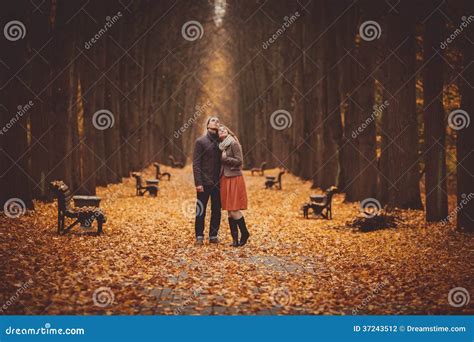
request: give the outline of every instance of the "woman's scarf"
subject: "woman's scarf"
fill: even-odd
[[[219,143],[219,148],[222,152],[236,140],[229,134],[223,141]]]

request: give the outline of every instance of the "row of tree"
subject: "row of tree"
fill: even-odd
[[[21,0],[3,4],[0,73],[1,88],[0,125],[0,205],[15,197],[21,198],[31,209],[33,198],[48,198],[47,184],[54,179],[63,179],[79,194],[94,194],[97,186],[121,181],[122,177],[155,161],[167,162],[169,153],[182,160],[192,152],[193,138],[201,132],[200,122],[220,104],[207,105],[210,92],[228,90],[207,88],[199,76],[214,63],[212,49],[224,49],[226,57],[234,57],[225,67],[233,72],[232,79],[221,82],[237,90],[237,117],[226,119],[237,127],[246,156],[247,166],[256,166],[264,159],[274,166],[284,166],[302,178],[312,180],[314,187],[326,188],[335,184],[350,202],[373,198],[391,207],[422,209],[420,183],[426,195],[427,221],[440,221],[448,216],[448,181],[451,174],[457,174],[458,226],[463,229],[473,230],[474,203],[465,200],[474,192],[473,124],[457,128],[473,114],[473,1],[401,1],[396,4],[371,0],[346,1],[312,0],[302,3],[291,1],[229,1],[220,35],[213,35],[211,19],[215,4],[211,1],[125,1],[48,0],[39,4]],[[461,116],[460,123],[447,114],[459,108]],[[447,168],[446,159],[455,161],[451,170]]]
[[[235,67],[238,73],[240,134],[248,162],[254,166],[265,160],[276,166],[284,166],[303,179],[312,179],[314,187],[326,188],[335,184],[345,194],[347,202],[375,198],[390,207],[422,209],[420,181],[423,175],[426,198],[426,216],[428,221],[440,221],[448,217],[446,151],[452,159],[451,148],[446,142],[446,132],[456,137],[457,185],[459,210],[458,226],[462,229],[474,230],[474,203],[461,203],[466,194],[474,193],[474,138],[474,125],[450,128],[447,121],[449,112],[459,108],[463,110],[455,121],[469,119],[468,115],[474,113],[473,102],[474,69],[471,65],[473,60],[474,25],[469,26],[474,11],[472,1],[401,1],[392,5],[382,1],[344,1],[312,0],[304,3],[280,0],[262,4],[258,1],[244,3],[235,1],[229,4],[228,15],[236,40]],[[447,49],[441,45],[448,37],[453,38]]]
[[[200,93],[199,75],[202,52],[206,43],[205,37],[193,41],[195,32],[182,32],[182,25],[189,20],[204,22],[213,6],[206,1],[199,2],[153,1],[121,1],[49,0],[36,4],[27,0],[20,0],[3,3],[1,27],[6,27],[5,36],[0,38],[1,63],[0,67],[1,93],[0,123],[3,127],[0,139],[0,203],[2,207],[11,198],[20,198],[32,209],[32,198],[49,198],[48,183],[56,179],[64,180],[77,194],[95,194],[96,186],[119,182],[132,171],[139,170],[154,161],[168,162],[168,155],[172,154],[178,159],[184,159],[183,140],[174,138],[174,134],[193,111]]]

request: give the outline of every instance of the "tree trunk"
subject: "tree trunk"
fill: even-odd
[[[382,177],[386,179],[388,184],[388,207],[420,209],[422,208],[419,186],[418,143],[418,129],[416,108],[415,67],[415,30],[413,9],[405,1],[399,5],[399,14],[392,12],[388,17],[387,40],[388,50],[394,52],[385,63],[388,67],[388,78],[385,86],[388,106],[382,117],[382,165]],[[403,22],[400,17],[404,18]]]
[[[72,155],[79,146],[73,144],[72,136],[73,120],[76,120],[76,112],[71,106],[75,87],[71,78],[73,74],[72,69],[76,59],[76,55],[74,49],[74,20],[71,21],[76,9],[68,3],[61,1],[56,3],[56,13],[53,32],[53,41],[52,66],[53,70],[52,93],[51,97],[54,122],[52,131],[54,136],[52,174],[54,179],[63,181],[67,184],[72,187],[72,174],[73,160]]]
[[[323,158],[321,168],[322,175],[321,182],[321,187],[324,189],[337,184],[341,174],[340,165],[340,153],[342,141],[342,127],[340,115],[340,100],[337,67],[336,38],[335,40],[336,31],[333,24],[328,31],[324,34],[323,38],[325,42],[323,50],[323,70],[325,70],[323,97],[324,105],[322,112],[323,114]],[[332,23],[336,16],[334,8],[327,2],[324,2],[324,16],[323,21],[324,25]]]
[[[13,33],[7,34],[0,41],[0,48],[2,52],[2,62],[0,68],[1,72],[0,77],[2,105],[0,109],[2,121],[1,136],[0,179],[0,210],[3,210],[5,202],[11,200],[12,208],[18,204],[23,208],[33,209],[33,205],[31,193],[31,182],[27,156],[28,149],[27,134],[27,117],[30,113],[26,110],[28,105],[34,107],[31,94],[25,86],[23,79],[28,79],[28,75],[21,71],[26,61],[26,38],[14,40],[5,39],[7,35],[13,39],[20,37]],[[8,2],[2,5],[2,19],[0,23],[3,28],[13,20],[17,20],[24,24],[28,9],[26,0],[21,0],[14,2]],[[19,202],[16,198],[20,199],[23,203]]]
[[[368,41],[359,36],[359,42],[357,47],[353,53],[355,60],[351,58],[351,73],[354,79],[353,88],[349,97],[349,111],[345,121],[347,126],[346,132],[348,141],[347,152],[350,156],[351,163],[347,165],[349,178],[347,179],[346,194],[345,201],[360,201],[369,198],[376,197],[377,178],[376,139],[376,120],[380,113],[380,105],[375,106],[375,93],[373,71],[374,73],[376,55],[373,51],[377,49],[377,40]],[[364,8],[360,14],[361,22],[372,19],[371,11]],[[358,32],[358,27],[354,30]]]
[[[443,59],[437,51],[439,44],[442,40],[445,24],[443,15],[440,9],[429,16],[425,24],[424,45],[424,59],[425,65],[423,75],[423,88],[424,102],[425,164],[426,214],[426,220],[429,222],[440,221],[446,218],[448,214],[448,210],[446,176],[446,166],[445,143],[446,122],[442,100],[443,96]],[[430,6],[434,9],[440,5],[436,2]]]
[[[39,96],[33,100],[35,104],[29,116],[31,124],[31,174],[34,184],[32,191],[33,197],[44,200],[53,198],[49,190],[48,182],[52,180],[49,176],[51,165],[51,157],[50,153],[53,143],[53,136],[51,128],[51,87],[44,87],[50,82],[51,72],[51,66],[44,59],[37,56],[31,60],[30,64],[31,68],[31,88]],[[32,51],[41,51],[41,55],[47,60],[49,60],[51,53],[50,45],[46,43],[50,40],[51,32],[51,24],[49,18],[51,11],[51,1],[45,1],[39,6],[41,10],[35,11],[32,15],[32,25],[35,29],[29,31],[29,44]]]
[[[461,109],[464,111],[457,115],[459,120],[451,120],[453,126],[464,127],[457,131],[457,140],[456,144],[457,150],[457,208],[459,208],[457,216],[457,228],[463,231],[474,232],[474,137],[474,125],[473,121],[474,111],[474,66],[472,65],[474,58],[474,52],[472,46],[474,39],[474,30],[472,26],[469,26],[466,31],[466,35],[462,41],[463,63],[464,67],[462,75],[463,79],[461,87],[461,97],[462,95]],[[473,13],[474,9],[474,4],[470,1],[465,1],[466,11],[462,13]],[[467,123],[470,119],[470,124]]]

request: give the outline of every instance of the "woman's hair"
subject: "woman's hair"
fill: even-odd
[[[240,144],[240,143],[235,133],[228,128],[228,127],[224,125],[220,125],[219,127],[219,131],[221,129],[225,129],[231,137],[232,136],[236,141],[236,142]]]

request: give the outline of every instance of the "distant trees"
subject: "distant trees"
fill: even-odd
[[[443,105],[444,75],[453,71],[444,69],[446,59],[458,64],[456,46],[444,53],[438,50],[446,32],[446,20],[441,12],[442,2],[401,2],[391,5],[373,1],[339,1],[334,4],[324,0],[310,0],[303,6],[281,0],[271,4],[230,2],[229,10],[236,41],[236,68],[238,72],[240,122],[247,122],[249,126],[240,128],[247,163],[254,166],[265,159],[274,166],[283,166],[305,179],[312,179],[314,187],[325,188],[335,183],[346,196],[346,201],[357,201],[372,197],[388,207],[423,209],[419,180],[425,175],[427,221],[440,221],[447,218],[446,115]],[[469,157],[465,146],[471,147],[463,130],[458,132],[458,156]],[[464,79],[469,79],[471,55],[466,49],[461,52],[465,59]],[[462,107],[469,108],[470,87],[463,86]],[[465,15],[470,12],[459,3],[449,2],[450,11],[460,9]],[[461,191],[468,189],[466,183],[473,180],[458,168],[458,177],[466,177]],[[473,167],[467,158],[460,164],[472,175]],[[275,111],[279,111],[281,120],[278,128],[272,120]],[[466,40],[466,36],[459,36],[459,40]]]
[[[457,172],[458,223],[459,229],[472,229],[473,202],[465,200],[473,193],[473,125],[448,130],[447,111],[458,110],[469,122],[473,112],[472,23],[463,28],[446,50],[440,46],[461,16],[472,21],[473,1],[403,1],[393,4],[372,0],[348,1],[309,0],[304,4],[283,0],[269,2],[228,0],[224,24],[230,37],[225,43],[235,75],[229,82],[237,87],[237,117],[230,121],[237,123],[247,166],[258,166],[264,159],[272,166],[282,166],[322,189],[335,184],[346,196],[346,202],[373,198],[390,207],[419,209],[423,207],[420,185],[423,178],[427,221],[443,221],[448,215],[448,180],[451,173]],[[11,198],[18,197],[32,208],[32,198],[48,199],[47,183],[58,178],[65,180],[77,193],[95,194],[96,186],[119,182],[131,171],[139,170],[153,161],[168,162],[168,154],[184,160],[200,127],[196,125],[183,137],[174,133],[191,118],[204,91],[199,78],[212,34],[209,29],[213,3],[205,0],[187,2],[138,0],[124,4],[119,1],[47,0],[36,6],[25,0],[3,4],[2,27],[17,19],[27,30],[24,39],[1,39],[1,124],[9,127],[0,134],[1,205]],[[456,136],[457,170],[449,170],[446,160],[448,143]],[[182,25],[196,20],[205,30],[195,26],[199,39],[185,39]],[[462,101],[445,108],[447,88],[454,89]],[[447,22],[445,12],[454,19]]]
[[[44,199],[49,198],[48,183],[55,179],[64,180],[78,194],[95,194],[96,186],[119,182],[131,171],[138,170],[154,161],[167,163],[170,152],[182,160],[186,154],[182,139],[173,138],[173,133],[192,114],[196,99],[186,95],[199,92],[198,79],[190,76],[199,74],[200,59],[206,44],[206,37],[192,42],[184,39],[180,30],[186,21],[195,20],[202,22],[210,15],[212,7],[207,1],[198,1],[188,4],[168,0],[157,2],[145,0],[127,2],[118,1],[48,0],[36,5],[25,0],[2,4],[2,29],[10,21],[19,20],[26,30],[23,39],[14,40],[1,39],[1,70],[2,90],[1,125],[8,123],[9,129],[1,135],[1,207],[9,198],[19,198],[32,208],[32,197]],[[34,105],[13,123],[16,112],[31,100]]]

